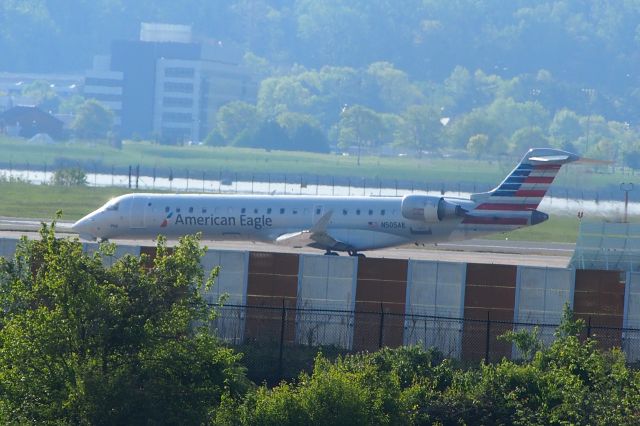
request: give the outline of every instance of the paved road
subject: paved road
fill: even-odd
[[[459,242],[443,243],[436,245],[417,246],[413,245],[367,252],[366,255],[371,258],[384,258],[434,260],[456,262],[503,264],[556,267],[566,267],[573,253],[574,244],[538,242],[528,242],[501,240],[482,240],[478,239]],[[322,251],[309,248],[295,249],[256,242],[222,241],[205,241],[204,244],[213,249],[228,250],[242,250],[276,252],[314,253],[319,255]],[[32,219],[0,218],[0,238],[19,238],[22,234],[34,238],[38,237],[37,230],[40,225],[40,220]],[[129,240],[120,239],[112,241],[118,244],[141,245],[153,245],[153,240]],[[62,234],[72,234],[70,228],[71,222],[60,221],[57,226],[58,232]]]

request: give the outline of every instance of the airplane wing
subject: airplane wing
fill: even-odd
[[[329,224],[333,211],[327,211],[310,229],[283,234],[277,237],[274,242],[277,244],[296,248],[303,247],[310,247],[324,249],[341,249],[346,250],[349,248],[347,244],[337,240],[327,233],[327,225]]]

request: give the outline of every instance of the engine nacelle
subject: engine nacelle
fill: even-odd
[[[439,197],[420,195],[408,195],[403,198],[401,205],[401,214],[407,219],[412,220],[423,221],[427,223],[436,223],[446,219],[455,218],[464,216],[465,210],[460,206],[446,201],[443,197]]]

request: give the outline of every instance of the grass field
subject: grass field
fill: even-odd
[[[0,216],[33,218],[48,221],[54,218],[57,210],[63,210],[63,220],[76,220],[99,207],[111,198],[131,191],[125,188],[63,187],[44,185],[32,185],[21,183],[0,183]],[[506,239],[524,241],[538,241],[575,242],[577,236],[579,223],[575,217],[559,216],[553,216],[546,222],[537,226],[514,231],[509,233],[492,235],[491,239]]]
[[[68,142],[43,145],[29,143],[23,140],[0,138],[0,161],[4,166],[42,168],[46,165],[50,170],[57,165],[79,165],[90,173],[96,170],[109,171],[113,167],[121,169],[139,164],[143,169],[157,168],[160,173],[167,173],[170,168],[178,175],[189,169],[194,177],[205,171],[210,176],[219,172],[232,173],[260,173],[351,177],[373,179],[392,179],[433,183],[475,182],[481,185],[495,185],[515,166],[520,155],[493,161],[484,161],[441,158],[434,156],[379,157],[363,156],[359,167],[355,156],[278,151],[268,152],[264,150],[223,147],[191,146],[185,147],[165,146],[144,142],[125,141],[121,150],[102,144],[76,143]],[[559,174],[557,181],[560,185],[574,188],[595,189],[629,180],[629,176],[621,173],[595,173],[591,167],[570,167]]]

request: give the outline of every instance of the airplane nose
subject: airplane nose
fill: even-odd
[[[95,218],[90,216],[86,216],[79,220],[72,225],[71,229],[75,232],[79,234],[80,238],[87,240],[96,240],[96,233]]]

